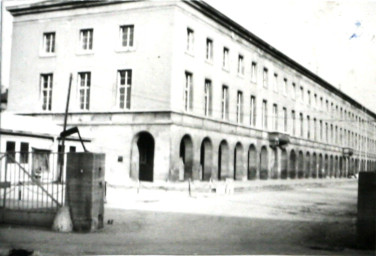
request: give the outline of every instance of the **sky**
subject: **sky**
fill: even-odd
[[[304,66],[354,99],[376,113],[376,0],[343,0],[339,1],[315,0],[204,0],[209,4],[277,49]],[[9,83],[9,71],[12,17],[9,13],[2,11],[2,77],[1,84],[6,87]],[[11,5],[30,2],[35,0],[2,0],[3,5]]]

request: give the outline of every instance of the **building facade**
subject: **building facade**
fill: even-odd
[[[92,150],[106,153],[106,180],[111,183],[122,184],[130,179],[150,181],[194,179],[203,180],[232,178],[236,180],[258,179],[346,177],[357,172],[374,170],[376,158],[375,150],[376,114],[351,98],[202,1],[50,1],[41,3],[8,8],[14,19],[8,110],[16,113],[41,117],[62,124],[68,91],[69,75],[73,74],[69,111],[68,125],[79,127],[82,134],[92,138]]]

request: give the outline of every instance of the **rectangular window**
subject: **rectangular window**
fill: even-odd
[[[304,127],[303,114],[301,113],[299,114],[300,122],[300,136],[303,137],[304,135]]]
[[[283,128],[284,126],[283,131],[286,132],[287,132],[288,128],[288,123],[287,114],[287,110],[284,106],[283,111],[283,117],[284,123]]]
[[[225,47],[223,49],[223,68],[227,70],[229,70],[229,49]]]
[[[243,121],[243,95],[241,91],[238,91],[237,94],[237,100],[236,117],[237,123],[242,123]]]
[[[211,39],[207,38],[206,43],[206,60],[211,61],[213,60],[213,41]]]
[[[49,111],[51,110],[52,106],[52,92],[53,86],[52,88],[53,79],[53,75],[51,74],[41,74],[41,78],[40,76],[41,82],[41,87],[40,85],[42,104],[42,110]]]
[[[205,116],[211,116],[212,114],[212,88],[211,81],[207,79],[205,80],[204,97],[204,112]]]
[[[323,109],[324,107],[323,101],[323,97],[320,97],[320,108]]]
[[[291,92],[291,96],[294,100],[296,97],[296,84],[294,83],[292,83]]]
[[[324,140],[323,139],[323,124],[322,120],[319,121],[319,127],[320,125],[319,129],[320,135],[320,141]]]
[[[334,133],[333,126],[334,125],[330,124],[330,136],[329,140],[332,144],[334,142],[334,138],[332,137],[334,137]]]
[[[79,97],[80,109],[83,110],[89,110],[90,102],[90,93],[91,77],[91,73],[89,72],[82,72],[78,73],[79,93]]]
[[[55,32],[50,32],[48,33],[44,33],[43,36],[43,47],[44,53],[54,53],[55,51]]]
[[[317,94],[314,94],[314,106],[315,108],[318,107]]]
[[[118,73],[118,105],[120,109],[130,109],[131,105],[131,97],[132,77],[132,70],[119,70]]]
[[[222,104],[221,112],[221,116],[223,120],[228,120],[229,118],[229,99],[228,88],[227,86],[223,86],[222,89],[222,99],[221,106]]]
[[[128,48],[130,48],[134,46],[134,25],[122,25],[124,26],[120,26],[120,33],[121,47]]]
[[[313,120],[313,134],[314,140],[317,140],[317,121],[315,117]]]
[[[21,142],[20,155],[20,162],[21,164],[28,163],[29,153],[29,143]]]
[[[304,91],[303,87],[300,87],[300,97],[301,101],[304,101]]]
[[[241,55],[239,55],[238,58],[238,74],[240,75],[244,75],[244,57]]]
[[[186,72],[185,73],[185,80],[184,99],[184,110],[187,111],[191,111],[193,108],[193,88],[192,73]]]
[[[76,147],[74,146],[70,146],[69,148],[69,152],[76,152]]]
[[[263,129],[267,129],[268,125],[267,118],[267,102],[268,101],[264,100],[262,102],[262,127]]]
[[[328,123],[325,123],[325,141],[328,142],[329,132],[328,127]]]
[[[15,159],[16,156],[15,151],[15,142],[11,141],[7,141],[6,144],[7,161],[7,163],[15,163],[16,160]]]
[[[274,80],[273,85],[274,91],[276,91],[277,93],[278,89],[278,74],[276,73],[274,73]]]
[[[283,93],[286,94],[287,92],[288,85],[288,81],[285,77],[284,79],[283,88]]]
[[[82,29],[81,31],[80,29],[80,34],[81,50],[83,50],[88,51],[93,49],[93,29]]]
[[[308,105],[311,105],[311,93],[308,89],[307,94]]]
[[[256,83],[257,81],[257,64],[256,62],[252,62],[251,67],[251,82]]]
[[[194,49],[194,31],[192,29],[188,28],[187,29],[187,40],[186,51],[190,53],[193,53]]]
[[[330,101],[326,100],[326,110],[329,111],[329,102]]]
[[[292,132],[291,130],[292,135],[294,135],[295,137],[296,133],[296,115],[294,110],[291,111],[292,123]]]
[[[263,70],[263,85],[266,89],[268,86],[268,70],[269,69],[265,68]]]
[[[256,126],[256,100],[255,96],[251,96],[250,101],[250,125],[254,127]]]
[[[273,118],[272,122],[273,128],[276,132],[278,129],[278,109],[277,104],[273,104],[273,113],[272,118]]]
[[[310,120],[310,116],[307,116],[307,138],[310,139],[310,134],[311,136],[310,131],[310,127],[311,129],[310,125],[311,127]]]

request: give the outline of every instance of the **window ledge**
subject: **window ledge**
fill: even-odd
[[[39,56],[41,58],[51,58],[56,57],[56,53],[40,53]]]
[[[117,47],[115,50],[115,52],[120,53],[132,52],[136,51],[136,49],[133,45],[133,47]]]
[[[76,52],[76,55],[94,55],[94,51],[92,50],[88,50],[86,51],[84,50],[80,50]]]

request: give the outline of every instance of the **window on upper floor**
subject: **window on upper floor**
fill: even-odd
[[[273,85],[274,91],[276,91],[277,93],[278,89],[278,74],[276,73],[274,73],[273,79],[274,77]]]
[[[80,32],[80,45],[81,45],[80,49],[84,51],[91,51],[93,48],[93,29],[81,29]]]
[[[268,86],[268,69],[264,67],[263,72],[263,85],[266,89]]]
[[[313,120],[313,139],[316,140],[317,140],[317,121],[315,117]]]
[[[292,99],[295,99],[296,97],[296,84],[294,83],[292,83],[291,91],[291,95]]]
[[[132,78],[132,70],[118,70],[117,77],[118,97],[118,105],[120,109],[130,109],[131,107],[131,98]]]
[[[214,61],[213,60],[213,40],[212,40],[208,38],[206,40],[206,60],[210,62]]]
[[[273,104],[273,108],[272,111],[273,109],[272,118],[272,122],[273,130],[277,131],[278,129],[278,108],[277,104]]]
[[[194,50],[194,30],[190,29],[192,28],[187,28],[187,35],[186,50],[187,52],[193,54]]]
[[[317,98],[317,94],[314,94],[314,107],[317,108],[318,106]]]
[[[90,104],[90,97],[91,77],[91,73],[89,72],[80,72],[79,74],[78,72],[78,76],[79,96],[79,109],[82,110],[89,110]]]
[[[50,111],[52,108],[52,100],[53,80],[53,75],[51,74],[41,74],[40,77],[40,87],[42,106],[42,110],[46,111]]]
[[[207,79],[205,80],[204,91],[204,115],[207,116],[211,116],[212,114],[212,87],[211,80]]]
[[[301,113],[299,114],[300,126],[300,136],[303,137],[304,135],[304,126],[303,113]]]
[[[6,159],[7,163],[15,163],[16,161],[16,145],[14,141],[7,141],[6,144],[6,149],[7,157]]]
[[[123,25],[121,26],[120,27],[120,47],[123,48],[132,48],[134,45],[134,25]]]
[[[43,34],[43,53],[50,54],[56,53],[55,52],[55,32],[48,32]]]
[[[319,139],[321,141],[323,141],[323,122],[321,119],[319,122],[319,134],[320,132]]]
[[[222,66],[225,70],[229,70],[229,49],[225,47],[223,49],[223,61]]]
[[[311,105],[311,93],[308,89],[307,94],[308,105]]]
[[[304,101],[304,90],[302,86],[300,88],[300,97],[301,101]]]
[[[21,142],[20,149],[20,163],[23,164],[28,163],[29,155],[29,143],[23,142]]]
[[[221,108],[221,116],[223,120],[229,120],[229,96],[228,87],[224,85],[222,87],[222,91]]]
[[[241,55],[239,55],[238,58],[238,69],[237,71],[239,75],[243,76],[244,74],[244,57]]]
[[[283,130],[285,132],[287,132],[288,128],[288,123],[287,110],[284,106],[283,108],[283,121],[284,119]]]
[[[256,97],[252,95],[251,94],[250,101],[250,125],[254,127],[256,126]]]
[[[292,110],[291,113],[292,125],[291,134],[295,136],[296,134],[296,117],[295,110]]]
[[[262,103],[262,127],[263,129],[267,129],[268,127],[268,123],[267,118],[268,120],[267,107],[267,100],[263,100]]]
[[[191,111],[193,108],[193,77],[192,73],[188,72],[185,72],[185,78],[184,97],[184,110],[187,111]]]
[[[311,132],[311,128],[310,130],[311,126],[310,128],[311,124],[310,121],[310,117],[311,116],[307,115],[307,138],[310,139],[311,133],[310,135]]]
[[[283,87],[283,93],[286,95],[287,94],[288,82],[287,78],[284,78]]]
[[[323,101],[323,97],[320,97],[320,108],[323,109],[324,107]]]
[[[257,64],[256,62],[252,62],[251,65],[251,82],[256,83],[257,83]]]
[[[243,93],[240,91],[238,91],[237,94],[237,98],[236,113],[236,117],[237,123],[242,123],[243,121]]]

